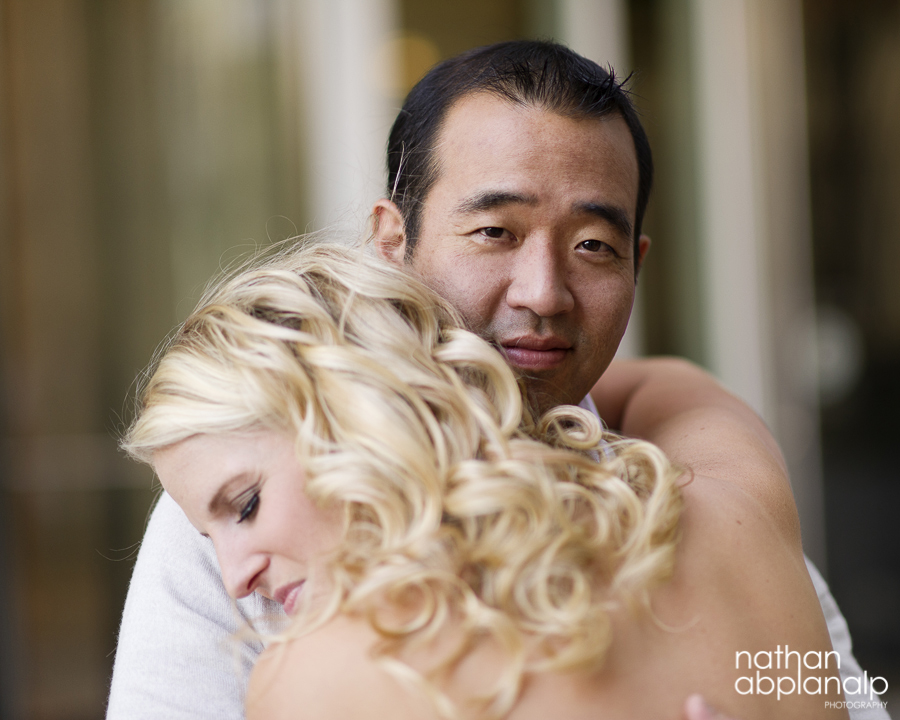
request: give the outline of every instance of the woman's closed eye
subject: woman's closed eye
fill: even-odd
[[[260,500],[259,490],[255,488],[245,493],[246,499],[240,497],[237,504],[240,506],[239,518],[237,522],[241,523],[253,517],[259,508]]]

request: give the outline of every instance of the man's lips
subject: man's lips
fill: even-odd
[[[520,369],[533,371],[550,370],[559,366],[571,350],[571,344],[562,339],[554,337],[523,337],[510,340],[504,340],[500,343],[509,360],[510,364]]]
[[[277,602],[283,605],[285,614],[292,615],[296,607],[296,603],[305,581],[299,581],[279,588],[274,594],[273,599]]]

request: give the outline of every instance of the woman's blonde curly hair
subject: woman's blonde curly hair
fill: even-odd
[[[343,540],[328,566],[328,602],[298,619],[294,634],[317,627],[339,612],[367,617],[383,639],[375,654],[391,673],[426,690],[441,716],[454,716],[454,708],[433,681],[486,638],[493,639],[509,659],[492,694],[483,700],[483,714],[499,718],[512,707],[528,672],[598,669],[611,642],[611,610],[623,606],[649,605],[649,590],[671,576],[682,502],[675,471],[658,448],[646,442],[618,440],[603,448],[602,430],[594,415],[575,407],[558,407],[534,422],[513,373],[493,346],[464,329],[457,313],[431,290],[402,272],[359,251],[319,243],[282,252],[216,285],[169,340],[140,394],[139,412],[122,445],[133,457],[150,463],[155,451],[195,435],[271,428],[291,434],[307,476],[306,493],[317,502],[344,508]],[[451,630],[457,648],[426,678],[399,660],[401,652],[433,641]]]

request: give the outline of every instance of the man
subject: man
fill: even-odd
[[[439,65],[412,91],[392,130],[388,150],[390,198],[375,205],[375,251],[423,279],[457,306],[473,329],[496,344],[525,378],[533,402],[543,410],[559,403],[595,403],[613,428],[657,442],[678,463],[733,483],[761,503],[788,542],[799,543],[799,524],[780,452],[763,424],[752,412],[692,365],[668,359],[610,365],[632,308],[636,278],[650,242],[640,231],[653,176],[649,145],[625,92],[603,69],[557,45],[521,41],[484,48]],[[222,584],[211,543],[197,534],[171,499],[164,495],[155,510],[133,576],[123,619],[108,712],[108,718],[240,718],[246,679],[261,645],[252,641],[235,649],[231,639],[247,619],[278,611],[277,605],[254,594],[237,602],[241,614],[234,612]],[[843,672],[852,660],[847,641],[841,649]],[[698,718],[703,705],[694,701],[685,709]],[[765,482],[747,483],[746,477],[764,477]]]

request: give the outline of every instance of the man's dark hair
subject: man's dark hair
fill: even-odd
[[[519,105],[530,105],[566,116],[602,118],[618,113],[626,122],[634,142],[639,170],[639,179],[634,230],[635,264],[638,256],[637,247],[652,182],[653,167],[649,142],[627,91],[612,72],[556,43],[539,41],[509,41],[472,50],[438,64],[411,90],[390,132],[387,151],[388,193],[402,213],[407,239],[407,254],[411,253],[417,241],[424,202],[438,175],[439,167],[435,155],[436,141],[448,111],[457,100],[472,93],[485,92]]]

